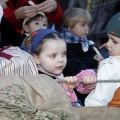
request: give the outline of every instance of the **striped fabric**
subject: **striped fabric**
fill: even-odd
[[[8,48],[8,46],[3,48],[0,51],[0,76],[25,76],[33,74],[36,75],[34,74],[38,74],[38,70],[36,64],[35,64],[33,59],[31,55],[30,54],[26,52],[21,50],[20,48],[16,47],[9,46]]]
[[[77,96],[74,90],[73,89],[69,89],[65,88],[61,83],[62,86],[65,90],[68,95],[69,99],[71,103],[77,102],[78,100]]]

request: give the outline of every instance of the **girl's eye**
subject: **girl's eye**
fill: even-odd
[[[54,59],[56,56],[55,54],[51,55],[50,54],[50,58]]]
[[[38,25],[39,23],[40,22],[36,22],[35,25]]]
[[[43,26],[47,27],[47,24],[43,24]]]

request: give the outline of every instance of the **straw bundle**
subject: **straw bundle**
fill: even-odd
[[[35,108],[30,102],[26,94],[25,95],[25,90],[24,86],[15,84],[13,84],[4,88],[0,89],[0,112],[3,112],[9,119],[16,120],[66,120],[71,114],[72,116],[72,113],[66,110],[59,110],[55,109],[47,111],[45,111]]]

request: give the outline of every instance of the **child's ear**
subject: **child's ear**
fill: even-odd
[[[40,63],[39,55],[34,54],[33,57],[34,60],[37,65],[41,64]]]
[[[29,29],[28,25],[23,25],[23,30],[28,33],[29,33]]]

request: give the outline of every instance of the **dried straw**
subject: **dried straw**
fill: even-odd
[[[66,120],[71,114],[72,116],[72,113],[66,110],[58,110],[54,109],[54,110],[45,111],[37,109],[32,105],[27,97],[27,95],[25,95],[25,88],[23,86],[15,84],[13,84],[13,85],[5,87],[5,88],[0,89],[0,97],[1,95],[0,104],[0,112],[4,113],[9,119],[14,120]]]

